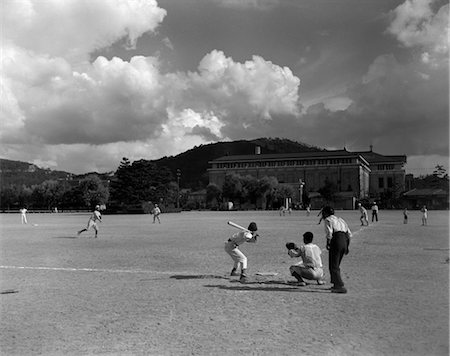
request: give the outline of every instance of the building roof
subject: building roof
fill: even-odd
[[[364,159],[368,161],[370,163],[376,163],[397,162],[401,162],[406,163],[407,159],[406,155],[383,155],[376,153],[372,151],[360,151],[356,152],[353,152],[359,154],[364,157]]]
[[[421,189],[415,188],[403,194],[404,196],[408,197],[412,197],[441,196],[445,196],[449,193],[442,189],[437,189],[427,188]]]
[[[361,156],[365,160],[359,153],[355,152],[350,152],[346,150],[337,150],[333,151],[314,151],[291,153],[269,154],[259,154],[237,155],[223,156],[213,160],[212,162],[244,161],[260,160],[281,159],[296,159],[319,158],[336,158],[341,157],[345,158],[356,157]]]

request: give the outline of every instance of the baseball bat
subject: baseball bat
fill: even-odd
[[[227,224],[234,227],[244,231],[249,231],[248,229],[235,223],[231,221],[228,221]]]

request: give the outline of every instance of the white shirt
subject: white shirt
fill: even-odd
[[[90,220],[94,221],[94,222],[102,220],[101,219],[101,213],[99,211],[95,210],[92,214],[90,218]]]
[[[312,243],[308,243],[310,244],[303,245],[299,247],[299,253],[302,259],[302,264],[306,267],[313,267],[322,268],[321,252],[320,248],[316,245]]]
[[[247,231],[240,231],[240,232],[233,234],[231,238],[230,239],[231,242],[238,246],[244,243],[245,242],[255,242],[255,241],[251,232]]]
[[[333,232],[348,232],[350,237],[352,237],[352,234],[346,222],[341,218],[334,216],[336,215],[330,215],[332,216],[328,216],[325,220],[325,228],[326,238],[331,240]]]

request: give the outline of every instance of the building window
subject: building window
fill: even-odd
[[[393,179],[392,177],[388,177],[387,180],[387,184],[388,188],[392,188],[393,186]]]
[[[384,188],[384,178],[380,177],[379,179],[378,177],[378,187],[380,188]]]

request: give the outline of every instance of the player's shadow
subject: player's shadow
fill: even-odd
[[[55,236],[52,238],[65,239],[75,239],[79,237],[77,236],[71,235],[69,236]]]
[[[245,283],[247,284],[236,285],[238,286],[213,285],[205,285],[205,287],[210,288],[216,288],[225,290],[238,291],[249,291],[280,292],[284,292],[305,293],[330,293],[330,291],[325,289],[310,289],[302,287],[303,288],[289,287],[277,287],[260,285],[263,283]],[[256,287],[255,284],[259,284]]]
[[[170,278],[179,280],[190,279],[230,279],[224,276],[209,274],[204,274],[202,275],[176,275],[170,276]]]

